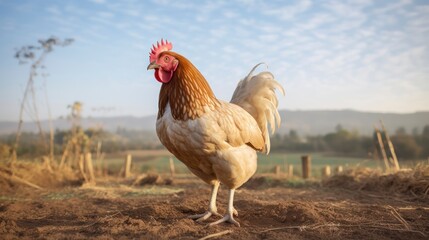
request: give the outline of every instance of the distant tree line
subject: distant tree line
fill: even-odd
[[[112,153],[130,150],[157,149],[163,148],[155,133],[147,131],[130,130],[119,128],[113,133],[97,128],[84,129],[77,131],[81,133],[83,139],[80,144],[87,150],[94,151],[97,147],[98,143],[101,143],[103,152],[108,153]],[[40,140],[39,133],[27,132],[23,132],[21,135],[21,143],[17,151],[18,155],[26,157],[31,157],[40,156],[44,154],[43,144]],[[54,136],[54,151],[55,155],[61,155],[71,135],[71,130],[60,130],[56,129]],[[0,158],[4,158],[8,156],[10,150],[15,138],[15,134],[0,135]]]
[[[294,152],[328,152],[343,156],[351,156],[368,158],[376,154],[377,144],[375,134],[372,136],[365,136],[361,135],[356,131],[344,129],[339,124],[334,131],[325,135],[311,136],[301,136],[294,130],[290,130],[288,134],[281,135],[277,134],[271,137],[271,150],[279,152],[283,151]],[[97,144],[101,143],[103,152],[108,153],[112,153],[130,150],[159,149],[163,148],[155,133],[150,131],[130,130],[123,128],[119,128],[114,132],[109,132],[102,129],[96,129],[92,128],[81,131],[85,137],[82,145],[90,151],[95,151]],[[394,145],[399,160],[416,159],[425,159],[429,157],[429,125],[426,125],[421,132],[415,130],[411,133],[407,133],[404,128],[397,129],[390,137]],[[27,157],[43,155],[43,148],[39,137],[39,133],[33,133],[23,132],[21,138],[21,143],[17,153]],[[61,155],[70,135],[70,130],[56,130],[54,136],[54,149],[55,155]],[[8,152],[15,139],[15,134],[9,134],[0,136],[0,158],[7,156]]]
[[[323,135],[313,136],[299,136],[295,130],[291,130],[288,134],[281,135],[276,133],[271,139],[271,151],[311,152],[329,152],[344,156],[365,157],[371,157],[379,151],[376,138],[375,133],[371,136],[365,136],[361,135],[356,131],[347,130],[338,125],[334,132]],[[397,156],[400,160],[413,159],[425,159],[429,157],[429,125],[426,125],[421,132],[414,130],[411,134],[406,132],[404,128],[398,128],[394,133],[389,135],[395,148]]]

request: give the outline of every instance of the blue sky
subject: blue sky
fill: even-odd
[[[368,0],[344,1],[259,1],[255,0],[223,1],[138,0],[118,1],[109,0],[65,1],[18,1],[0,0],[0,120],[17,120],[19,111],[19,105],[29,72],[29,65],[20,65],[13,57],[15,49],[52,36],[76,39],[73,44],[63,48],[58,46],[45,60],[49,77],[36,79],[36,88],[39,100],[41,118],[47,117],[42,88],[46,84],[53,117],[64,116],[68,113],[67,106],[75,101],[84,102],[84,116],[108,116],[123,115],[144,116],[156,114],[160,84],[154,79],[152,71],[146,71],[151,45],[161,38],[167,39],[173,43],[173,50],[189,58],[206,77],[218,98],[229,100],[238,81],[247,74],[256,63],[265,62],[286,91],[286,97],[280,97],[280,108],[295,110],[336,109],[352,109],[365,111],[406,112],[429,110],[429,1],[401,0],[372,1]]]

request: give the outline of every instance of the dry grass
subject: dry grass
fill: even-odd
[[[23,186],[26,187],[31,187],[36,189],[51,188],[61,187],[69,185],[78,185],[82,183],[75,171],[70,168],[66,167],[60,170],[56,169],[54,170],[48,168],[40,162],[34,161],[35,162],[17,161],[14,166],[13,170],[4,163],[0,164],[0,185],[3,191],[8,192],[12,191],[13,192]]]
[[[121,185],[101,186],[94,186],[82,187],[75,192],[80,194],[82,198],[92,198],[94,197],[102,199],[111,199],[126,198],[139,197],[149,195],[165,195],[178,193],[184,190],[180,188],[168,187],[157,186],[141,187],[133,187],[125,185],[119,184]]]
[[[413,169],[404,169],[394,173],[382,173],[381,171],[368,168],[360,168],[350,169],[341,174],[335,175],[323,181],[323,185],[329,187],[340,187],[353,190],[365,190],[377,192],[387,192],[407,194],[416,197],[414,198],[428,199],[429,189],[429,164],[419,164]]]
[[[326,228],[332,230],[330,231],[335,231],[341,228],[367,229],[375,229],[393,231],[406,232],[417,233],[424,237],[428,237],[424,232],[416,230],[412,230],[409,225],[405,227],[401,224],[385,223],[381,222],[377,222],[373,222],[350,224],[331,223],[323,224],[304,225],[298,226],[290,226],[275,228],[267,229],[259,233],[263,233],[273,231],[289,229],[296,229],[300,231],[306,231],[317,230],[322,228]]]
[[[137,176],[133,183],[132,182],[132,186],[136,186],[153,185],[172,185],[173,183],[173,179],[171,178],[166,178],[158,174],[142,174],[138,176]]]

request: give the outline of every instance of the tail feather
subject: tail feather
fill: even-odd
[[[275,80],[273,75],[269,72],[262,72],[256,75],[253,75],[254,70],[263,63],[259,63],[251,70],[247,77],[240,81],[232,97],[231,102],[240,106],[252,115],[256,120],[265,140],[265,147],[264,151],[268,154],[270,150],[270,141],[269,136],[268,125],[269,123],[272,135],[279,126],[280,126],[281,120],[277,107],[278,107],[278,100],[274,90],[278,89],[285,96],[285,92],[282,86]]]

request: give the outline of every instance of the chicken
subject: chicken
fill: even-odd
[[[183,56],[172,51],[172,43],[162,40],[150,50],[150,63],[146,69],[154,69],[155,79],[162,83],[159,96],[159,108],[156,125],[157,134],[161,142],[173,155],[187,166],[190,171],[212,187],[208,210],[204,213],[189,217],[198,221],[203,221],[214,215],[223,218],[208,225],[212,225],[227,222],[240,226],[233,216],[238,214],[233,204],[235,190],[246,182],[257,170],[257,152],[269,153],[270,145],[268,122],[273,133],[280,123],[280,118],[277,108],[278,102],[275,92],[275,88],[285,94],[282,86],[276,81],[271,73],[263,72],[253,77],[253,72],[259,64],[254,67],[246,78],[240,81],[229,103],[216,98],[206,79],[190,61]],[[223,217],[218,213],[216,205],[216,198],[220,183],[226,186],[229,190],[227,213]]]

